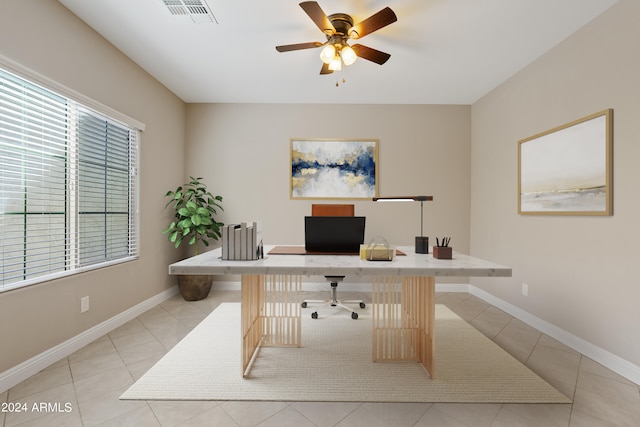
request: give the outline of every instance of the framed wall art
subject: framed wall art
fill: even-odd
[[[518,152],[518,212],[522,214],[551,215],[612,215],[613,110],[608,109],[519,141]]]
[[[378,139],[290,139],[290,199],[370,199],[378,196]]]

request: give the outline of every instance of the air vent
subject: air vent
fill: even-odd
[[[213,22],[218,23],[211,11],[205,0],[162,0],[163,4],[167,7],[169,11],[173,16],[194,22],[195,23],[211,23]]]

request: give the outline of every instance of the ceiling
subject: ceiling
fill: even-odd
[[[205,0],[217,22],[199,23],[171,15],[162,0],[58,0],[65,6],[183,100],[190,103],[326,103],[409,104],[471,104],[500,84],[614,4],[617,0],[320,0],[319,4],[326,14],[347,13],[358,23],[387,6],[392,7],[399,21],[360,39],[360,43],[392,55],[383,66],[361,59],[338,74],[320,75],[319,48],[282,53],[276,52],[275,45],[325,41],[325,37],[295,1],[275,0]]]

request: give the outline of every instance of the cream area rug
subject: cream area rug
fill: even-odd
[[[321,310],[319,319],[310,319],[311,308],[303,310],[302,329],[302,348],[262,347],[255,359],[248,377],[242,378],[240,358],[240,303],[223,303],[215,310],[122,395],[119,399],[158,400],[217,400],[403,402],[514,403],[570,403],[570,400],[443,305],[436,305],[436,379],[432,380],[421,364],[412,362],[371,362],[371,317],[369,309],[359,310],[359,320],[352,320],[346,311]]]

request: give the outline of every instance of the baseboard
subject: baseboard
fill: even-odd
[[[0,394],[73,353],[120,326],[135,318],[178,293],[177,287],[172,287],[101,323],[79,334],[64,342],[41,353],[14,367],[0,373]]]
[[[492,295],[485,291],[470,284],[469,292],[473,295],[502,310],[514,317],[535,328],[539,331],[555,339],[576,351],[588,357],[620,375],[633,382],[640,385],[640,367],[630,362],[560,328],[523,310],[516,306]]]
[[[469,292],[469,284],[452,284],[446,283],[440,284],[436,283],[436,287],[435,289],[436,293],[441,292],[463,293]]]

